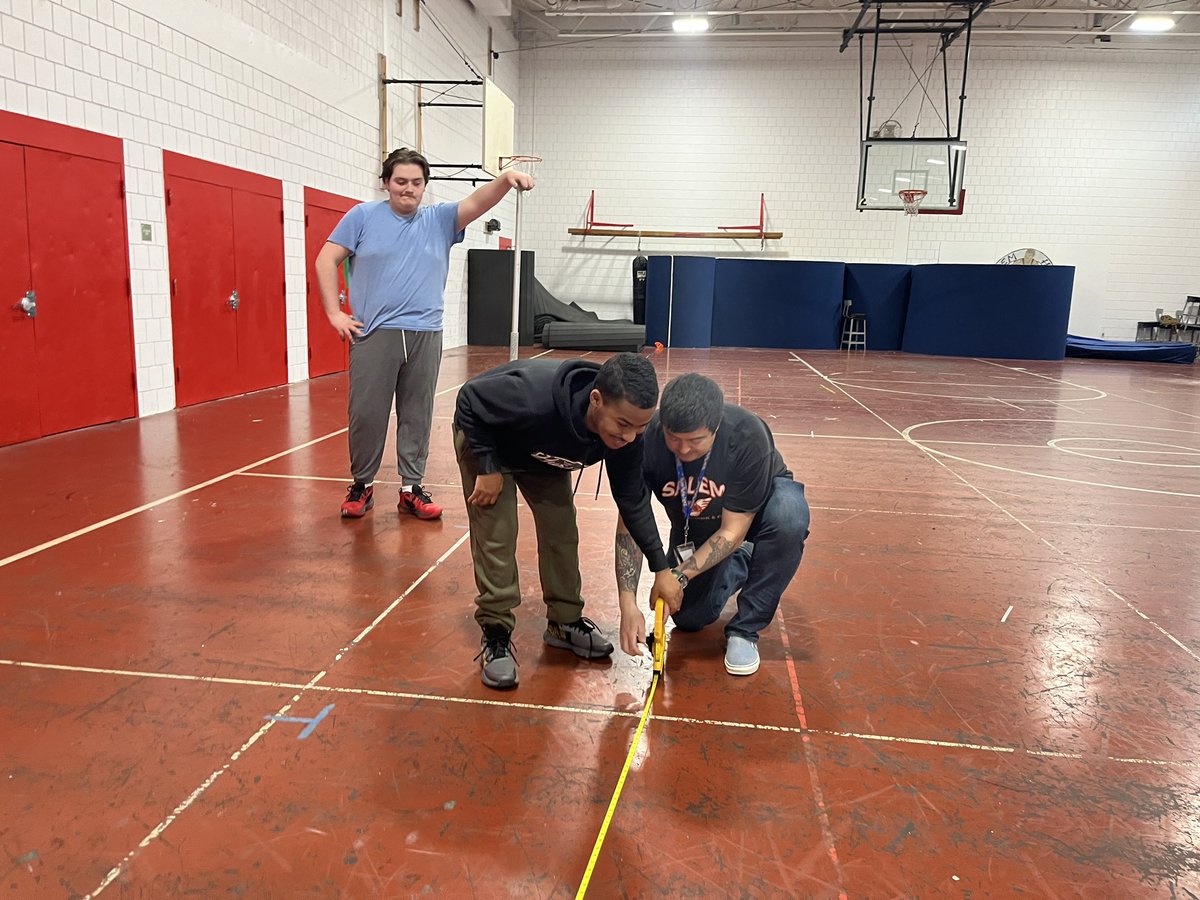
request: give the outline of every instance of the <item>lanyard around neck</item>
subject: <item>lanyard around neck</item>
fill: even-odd
[[[684,473],[682,463],[677,455],[675,456],[678,484],[678,491],[681,502],[681,507],[684,519],[684,542],[687,543],[690,526],[690,520],[700,493],[709,459],[712,452],[711,448],[706,454],[699,472],[696,478],[694,489],[689,497],[687,487],[687,479]]]

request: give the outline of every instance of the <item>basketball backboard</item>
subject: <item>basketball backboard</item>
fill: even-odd
[[[963,181],[967,146],[965,141],[936,138],[876,138],[862,140],[857,210],[903,210],[904,205],[898,193],[903,190],[923,190],[928,192],[921,204],[920,212],[960,212],[963,193]]]
[[[515,112],[514,102],[490,79],[485,78],[483,84],[483,119],[482,142],[483,159],[482,168],[493,176],[498,176],[505,161],[513,156]]]

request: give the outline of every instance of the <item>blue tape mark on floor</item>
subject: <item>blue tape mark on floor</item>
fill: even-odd
[[[298,739],[303,740],[310,736],[319,724],[327,715],[334,708],[335,704],[329,704],[316,716],[312,718],[292,717],[269,715],[264,716],[264,719],[278,722],[293,723],[306,723],[306,727],[298,734]]]

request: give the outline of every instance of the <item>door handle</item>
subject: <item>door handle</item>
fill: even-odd
[[[21,310],[31,319],[36,317],[37,310],[36,295],[33,290],[28,290],[25,295],[13,308]]]
[[[231,294],[227,302],[230,308],[236,311],[240,304],[238,292],[235,289]]]

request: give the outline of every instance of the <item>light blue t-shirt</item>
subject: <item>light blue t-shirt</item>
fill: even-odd
[[[451,247],[464,239],[465,232],[458,229],[458,203],[445,203],[420,207],[412,216],[404,217],[394,213],[386,199],[358,204],[349,210],[327,239],[350,251],[350,298],[354,316],[363,323],[365,335],[379,328],[438,332],[443,326],[444,295]]]

